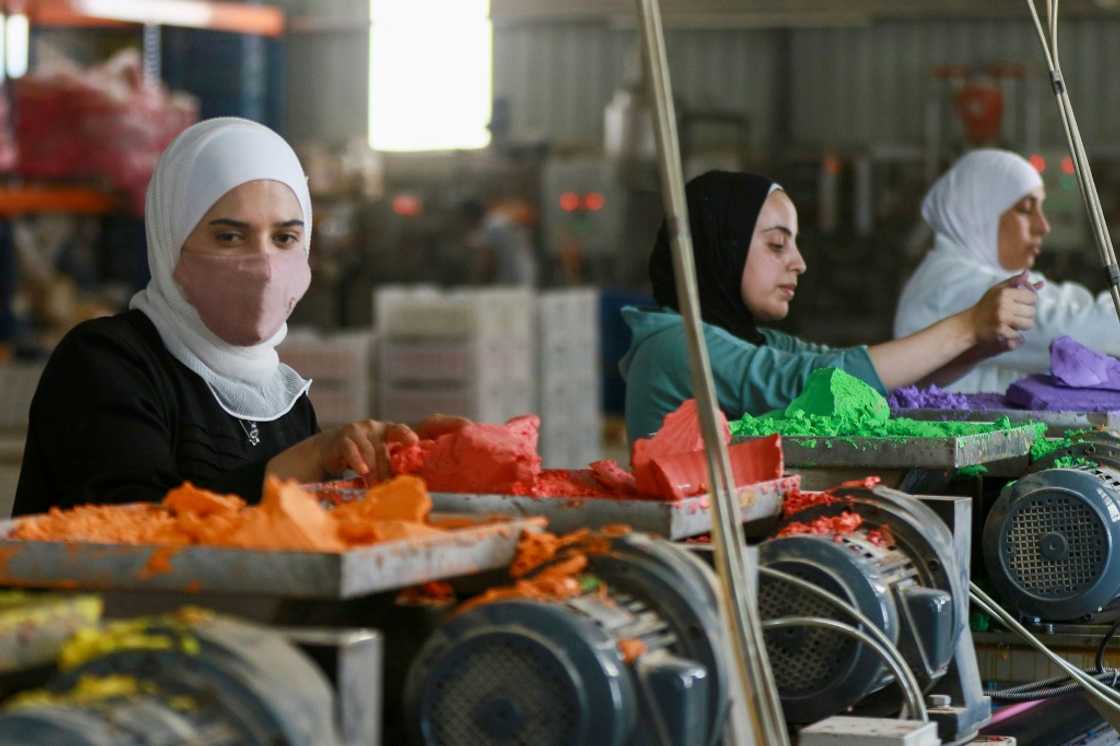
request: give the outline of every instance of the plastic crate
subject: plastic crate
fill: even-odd
[[[505,381],[529,383],[532,377],[532,351],[529,345],[513,344],[501,339],[484,339],[471,337],[447,339],[425,338],[388,338],[381,340],[378,358],[378,376],[380,380],[399,382],[457,382],[465,385],[476,380],[483,385]]]
[[[477,347],[470,339],[403,339],[386,338],[381,340],[378,355],[378,378],[383,381],[404,382],[440,381],[465,382],[476,377]]]
[[[374,316],[379,334],[387,338],[415,338],[419,337],[505,339],[512,343],[528,343],[532,337],[533,293],[527,289],[501,288],[442,291],[430,286],[383,286],[374,290]]]
[[[416,424],[429,415],[436,413],[461,416],[480,422],[497,423],[533,410],[533,398],[529,384],[495,384],[483,387],[472,384],[463,385],[421,384],[404,384],[381,381],[378,386],[378,418],[388,421]]]
[[[369,331],[349,332],[323,337],[301,331],[295,331],[277,348],[280,359],[303,376],[313,380],[309,395],[321,427],[332,426],[372,417],[371,390],[373,336]]]

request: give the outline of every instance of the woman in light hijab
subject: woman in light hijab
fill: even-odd
[[[307,180],[294,152],[281,137],[263,125],[233,117],[203,121],[181,133],[162,155],[148,188],[145,213],[150,283],[131,300],[129,312],[78,324],[59,344],[45,369],[31,406],[29,428],[14,513],[23,514],[87,502],[110,503],[156,501],[185,480],[207,489],[258,501],[266,475],[314,482],[350,469],[362,474],[387,475],[386,441],[412,442],[417,436],[409,428],[368,420],[320,433],[307,390],[312,383],[278,360],[275,348],[286,336],[286,320],[312,279],[308,262],[312,219]],[[435,418],[424,426],[431,431],[460,425],[458,418]]]
[[[1049,371],[1049,343],[1055,338],[1068,334],[1089,347],[1111,354],[1120,353],[1120,330],[1108,292],[1095,296],[1076,282],[1052,283],[1040,274],[1031,271],[1050,226],[1043,213],[1045,191],[1039,174],[1024,158],[1006,151],[983,149],[968,153],[934,183],[923,201],[922,216],[935,232],[934,246],[905,286],[900,298],[894,328],[896,337],[908,335],[937,319],[973,304],[993,284],[1020,273],[1015,281],[1037,293],[1035,326],[1009,341],[1010,352],[981,363],[950,388],[965,392],[1004,392],[1009,384],[1027,374]]]
[[[801,274],[808,269],[798,249],[798,216],[790,196],[770,178],[752,174],[711,171],[688,182],[686,192],[703,329],[720,407],[729,418],[762,414],[787,406],[802,390],[813,369],[832,367],[842,369],[883,393],[918,382],[944,384],[956,379],[978,361],[1003,351],[1002,340],[1032,326],[1034,294],[1005,282],[979,293],[970,306],[934,319],[905,338],[877,344],[835,349],[796,338],[763,326],[787,316]],[[677,294],[667,230],[663,224],[648,265],[658,308],[625,307],[621,312],[633,335],[631,347],[619,364],[626,382],[626,422],[630,440],[654,433],[665,417],[693,394],[683,323],[677,309]]]

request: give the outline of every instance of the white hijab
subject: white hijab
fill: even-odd
[[[934,183],[923,200],[922,216],[935,232],[934,250],[956,253],[997,272],[1010,274],[1000,266],[998,255],[998,227],[1001,214],[1043,183],[1038,171],[1019,155],[1007,151],[992,149],[979,149],[964,155]]]
[[[183,131],[162,154],[146,192],[145,216],[148,259],[151,277],[148,286],[131,298],[130,307],[141,310],[154,324],[168,352],[206,382],[221,407],[231,415],[245,420],[272,421],[286,414],[311,384],[289,367],[280,363],[275,348],[287,334],[285,323],[271,339],[250,347],[230,345],[211,332],[204,324],[195,308],[185,299],[173,276],[184,242],[208,210],[231,189],[254,180],[273,180],[286,184],[297,198],[303,212],[305,253],[309,251],[312,215],[306,177],[294,152],[284,139],[264,125],[233,117],[205,120]]]

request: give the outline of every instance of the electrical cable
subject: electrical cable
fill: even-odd
[[[1002,689],[991,690],[996,693],[1001,693],[1016,694],[1043,688],[1052,688],[1067,681],[1071,681],[1071,677],[1064,675],[1026,683]]]
[[[1097,672],[1102,672],[1106,670],[1104,664],[1104,657],[1107,645],[1110,640],[1120,628],[1120,620],[1117,620],[1110,628],[1101,641],[1097,649],[1095,659],[1095,667]]]
[[[1026,629],[1013,617],[989,597],[973,583],[972,588],[972,599],[981,609],[999,620],[1010,629],[1018,634],[1061,669],[1067,672],[1069,676],[1099,695],[1111,705],[1120,709],[1120,695],[1095,681],[1079,669],[1058,656]]]
[[[905,669],[899,666],[886,648],[864,631],[853,626],[831,619],[815,617],[792,616],[762,621],[762,629],[778,629],[788,627],[815,627],[843,633],[857,638],[879,654],[887,664],[899,682],[905,678]],[[916,692],[906,687],[901,687],[904,699],[899,719],[907,719],[908,714],[923,722],[929,722],[928,712],[920,692]]]
[[[1101,683],[1070,664],[1052,651],[1019,623],[1014,617],[1001,607],[974,583],[970,583],[971,596],[973,600],[983,611],[1000,620],[1002,624],[1025,640],[1082,686],[1096,695],[1106,705],[1120,713],[1120,693]]]
[[[1082,686],[1069,676],[1059,676],[1002,689],[986,690],[985,695],[1001,701],[1025,701],[1050,698],[1074,692]],[[1094,670],[1083,672],[1102,683],[1107,681],[1109,687],[1115,689],[1120,680],[1120,669],[1112,669],[1104,667],[1104,656],[1108,643],[1120,628],[1120,619],[1110,627],[1102,639],[1096,651]]]
[[[758,569],[759,575],[765,575],[787,582],[813,594],[831,604],[842,612],[849,615],[865,628],[864,630],[877,640],[887,653],[895,658],[898,669],[904,672],[905,676],[897,681],[900,688],[909,689],[908,699],[924,701],[921,687],[909,666],[893,642],[865,615],[851,604],[838,596],[797,576],[765,566],[759,565]]]
[[[1065,671],[1085,688],[1090,690],[1104,700],[1108,706],[1120,711],[1120,695],[1090,677],[1054,653],[983,592],[973,584],[973,600],[980,608],[998,619],[1007,627],[1018,634],[1061,669]]]
[[[1075,682],[1059,685],[1063,682],[1071,681],[1069,676],[1037,682],[1001,690],[985,690],[984,694],[995,700],[1009,702],[1031,701],[1051,698],[1075,692],[1082,688],[1082,684]],[[1120,670],[1110,670],[1110,671],[1088,674],[1101,683],[1108,682],[1108,686],[1115,688],[1116,683],[1120,680]],[[1050,686],[1039,686],[1044,683],[1054,684]]]

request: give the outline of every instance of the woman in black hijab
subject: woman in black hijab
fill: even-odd
[[[812,370],[833,366],[861,379],[882,393],[913,383],[949,384],[981,360],[1017,346],[1034,321],[1034,292],[1007,282],[992,287],[976,305],[907,337],[876,345],[831,349],[757,325],[786,317],[799,279],[807,268],[797,246],[798,224],[796,209],[787,194],[770,178],[752,174],[711,171],[688,182],[686,191],[702,319],[719,402],[727,417],[738,418],[744,413],[757,415],[785,407],[801,392]],[[626,408],[627,429],[632,440],[656,432],[663,417],[692,396],[686,340],[677,307],[677,295],[667,228],[663,223],[650,259],[650,276],[658,309],[627,307],[621,312],[633,333],[632,345],[620,364],[627,383]]]

